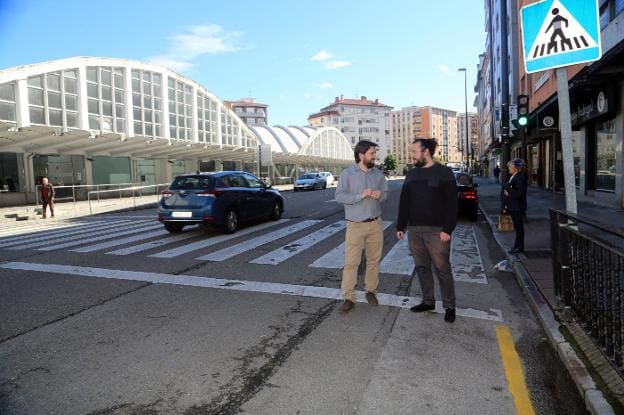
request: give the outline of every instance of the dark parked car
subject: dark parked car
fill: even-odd
[[[478,183],[474,183],[471,175],[464,173],[458,172],[454,173],[458,191],[458,215],[465,215],[470,221],[476,221],[478,217],[478,195],[477,191]]]
[[[281,217],[284,207],[284,201],[278,190],[272,188],[250,173],[239,171],[223,171],[225,172],[190,174],[182,175],[175,178],[167,190],[162,192],[158,207],[158,218],[169,232],[174,233],[181,232],[184,226],[198,223],[218,226],[224,233],[234,233],[242,222],[254,221],[263,219],[277,220]]]
[[[307,190],[324,189],[327,187],[327,183],[324,177],[319,173],[305,173],[298,178],[295,182],[293,187],[294,191],[303,190]]]

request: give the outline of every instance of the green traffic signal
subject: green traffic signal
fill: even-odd
[[[518,117],[517,121],[518,125],[522,126],[526,126],[528,123],[528,118],[524,116],[520,116],[522,117]]]

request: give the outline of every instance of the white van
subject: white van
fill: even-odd
[[[330,172],[319,172],[320,175],[325,179],[327,186],[330,186],[334,184],[335,183],[335,179],[332,173]]]

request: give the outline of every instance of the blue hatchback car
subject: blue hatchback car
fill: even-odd
[[[158,218],[170,233],[180,233],[184,226],[198,223],[215,225],[226,233],[234,233],[242,222],[262,220],[279,220],[284,208],[284,201],[278,190],[272,188],[250,173],[239,171],[223,171],[225,172],[188,174],[175,177],[168,189],[161,192],[161,196],[158,206]]]

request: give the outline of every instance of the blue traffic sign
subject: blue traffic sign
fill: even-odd
[[[530,73],[580,63],[588,62],[600,59],[602,53],[601,49],[599,15],[598,10],[598,0],[545,0],[521,8],[521,17],[523,48],[526,73]]]

